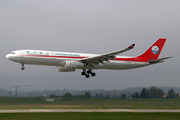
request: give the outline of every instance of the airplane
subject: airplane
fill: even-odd
[[[158,59],[159,56],[164,45],[167,39],[163,38],[159,38],[153,45],[148,48],[145,52],[138,56],[134,57],[120,56],[116,56],[119,54],[130,50],[134,48],[135,44],[133,44],[128,47],[124,49],[100,55],[98,54],[75,53],[67,52],[49,51],[37,50],[20,50],[12,51],[11,54],[6,54],[6,58],[12,61],[19,63],[21,63],[22,67],[23,68],[20,69],[25,70],[24,64],[37,65],[39,65],[56,66],[58,72],[73,72],[77,69],[82,69],[81,75],[86,76],[84,77],[89,78],[91,74],[92,77],[96,76],[96,73],[92,71],[95,70],[99,69],[118,70],[124,70],[131,69],[148,66],[151,65],[158,63],[164,62],[165,59],[168,59],[172,57],[166,57]]]

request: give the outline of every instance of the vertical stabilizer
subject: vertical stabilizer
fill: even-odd
[[[159,56],[164,45],[166,41],[166,39],[164,38],[159,38],[155,43],[142,54],[139,56],[136,57],[139,58],[145,58],[148,59],[146,58],[151,59],[153,60],[158,59]]]

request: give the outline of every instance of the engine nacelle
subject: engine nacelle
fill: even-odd
[[[57,67],[58,72],[74,72],[76,70],[73,68],[66,68],[58,66]]]
[[[65,68],[71,68],[78,69],[82,69],[84,66],[84,64],[80,62],[76,61],[65,61]]]

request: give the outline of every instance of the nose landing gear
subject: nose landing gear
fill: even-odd
[[[80,74],[86,77],[87,78],[91,77],[89,76],[91,75],[93,77],[97,74],[91,71],[93,70],[86,70],[88,71],[84,70],[82,70],[84,71]]]
[[[22,68],[20,69],[25,70],[24,64],[20,64],[22,65]]]

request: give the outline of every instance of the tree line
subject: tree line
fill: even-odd
[[[103,94],[97,93],[93,96],[91,93],[92,92],[87,91],[87,92],[84,93],[86,94],[74,95],[70,94],[72,93],[67,92],[62,96],[57,96],[54,94],[50,94],[49,98],[50,97],[51,98],[55,98],[59,97],[64,98],[111,98],[108,96],[103,96]],[[125,94],[121,94],[120,97],[115,96],[117,97],[115,98],[124,98],[122,99],[126,98],[126,95]]]
[[[163,98],[163,97],[165,94],[163,90],[159,88],[157,88],[153,86],[154,87],[151,87],[148,89],[143,88],[141,92],[140,93],[136,92],[135,92],[130,96],[133,98]],[[175,91],[171,88],[168,92],[168,94],[164,97],[168,98],[172,98],[179,97],[179,93],[175,94]]]
[[[138,91],[133,93],[131,96],[133,98],[164,98],[162,97],[168,98],[172,98],[179,97],[179,93],[176,94],[174,90],[171,88],[166,95],[166,97],[164,91],[162,89],[158,88],[157,88],[153,86],[153,87],[148,88],[150,89],[143,88],[140,93]],[[48,97],[53,98],[59,97],[66,98],[101,98],[105,97],[106,98],[111,98],[108,96],[103,96],[103,94],[96,93],[93,97],[91,93],[92,92],[87,91],[83,94],[77,95],[72,95],[71,93],[67,92],[62,96],[57,96],[54,94],[50,94],[50,96]],[[122,94],[118,97],[116,95],[116,98],[122,98],[126,98],[126,94]]]
[[[92,96],[90,92],[85,92],[84,96],[83,94],[78,95],[74,95],[74,97],[71,93],[67,92],[62,96],[60,97],[66,98],[91,98]],[[58,97],[60,96],[56,96],[55,94],[50,94],[50,98],[53,98]]]

